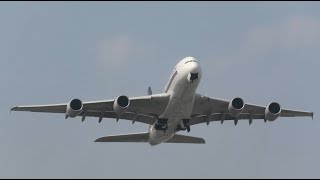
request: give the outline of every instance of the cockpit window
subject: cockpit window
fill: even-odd
[[[189,60],[184,63],[186,64],[190,62],[198,62],[194,60]]]

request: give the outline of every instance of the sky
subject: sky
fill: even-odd
[[[0,178],[320,178],[320,123],[319,114],[320,70],[320,2],[315,2],[0,2],[0,144]],[[265,122],[256,119],[250,127],[248,121],[240,121],[236,127],[231,120],[222,125],[218,122],[193,126],[189,135],[203,137],[206,141],[206,145],[163,144],[152,147],[148,144],[138,143],[93,143],[96,138],[107,135],[142,132],[147,131],[148,126],[143,124],[104,119],[99,125],[98,118],[88,118],[82,124],[81,117],[65,119],[63,114],[56,114],[21,112],[10,112],[10,108],[17,105],[66,103],[75,97],[85,101],[112,99],[124,94],[130,97],[147,95],[147,88],[151,85],[153,93],[162,93],[176,62],[187,56],[196,57],[202,68],[203,76],[197,92],[212,97],[227,99],[242,97],[245,102],[264,105],[276,100],[283,108],[310,111],[315,112],[314,121],[310,117],[280,118],[273,122]]]

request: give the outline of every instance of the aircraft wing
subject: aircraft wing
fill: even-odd
[[[193,125],[201,123],[208,123],[212,121],[221,121],[222,124],[224,120],[234,120],[236,125],[238,120],[249,120],[250,125],[254,119],[262,119],[266,121],[265,116],[265,112],[266,106],[263,106],[251,104],[245,104],[243,112],[239,115],[237,119],[228,113],[228,106],[230,101],[219,99],[209,97],[197,94],[195,100],[191,119],[188,125]],[[313,112],[300,111],[294,110],[285,109],[281,109],[281,113],[280,113],[279,117],[290,117],[309,116],[313,118]]]
[[[169,100],[169,95],[165,94],[158,94],[146,96],[129,98],[130,100],[130,104],[126,112],[118,117],[116,113],[114,112],[113,107],[114,100],[93,101],[87,102],[83,102],[83,111],[77,116],[82,116],[84,121],[84,117],[96,117],[113,118],[117,118],[121,119],[134,121],[143,123],[151,125],[156,121],[155,117],[160,115],[164,110]],[[11,111],[26,111],[33,112],[56,113],[66,113],[66,110],[68,103],[62,104],[39,105],[25,106],[17,106],[12,108]]]

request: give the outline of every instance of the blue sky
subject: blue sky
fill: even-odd
[[[2,85],[0,89],[0,141],[1,145],[0,162],[0,177],[5,178],[204,178],[320,178],[320,173],[319,114],[318,104],[320,88],[319,82],[320,16],[320,4],[316,2],[0,2],[0,80]],[[248,121],[242,121],[235,127],[233,122],[215,123],[194,126],[190,135],[206,138],[206,145],[181,145],[167,144],[151,147],[147,144],[93,143],[99,136],[146,131],[148,127],[143,124],[104,119],[100,125],[97,118],[88,118],[82,123],[80,117],[65,120],[63,114],[54,114],[14,112],[10,115],[10,107],[17,105],[61,103],[77,98],[87,101],[106,99],[113,99],[120,95],[136,96],[147,95],[147,86],[152,86],[154,94],[162,92],[172,70],[176,63],[185,56],[194,56],[202,66],[203,76],[197,92],[213,97],[228,99],[239,96],[247,102],[264,105],[276,100],[285,108],[315,111],[315,121],[310,118],[280,118],[274,122],[255,121],[249,128]]]

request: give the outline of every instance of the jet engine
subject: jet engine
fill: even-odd
[[[68,103],[66,111],[66,117],[70,117],[73,118],[79,115],[81,112],[83,108],[83,104],[81,100],[77,99],[73,99]]]
[[[281,112],[281,108],[279,104],[275,102],[270,103],[266,108],[265,111],[265,116],[266,120],[271,121],[272,121],[276,120],[279,116]]]
[[[115,99],[113,106],[114,112],[119,115],[123,114],[127,109],[129,107],[130,101],[128,97],[124,95],[122,95]]]
[[[229,104],[228,107],[228,112],[229,112],[231,116],[236,117],[237,117],[241,114],[244,109],[244,105],[245,105],[243,100],[241,98],[237,97],[237,98],[232,99]]]

